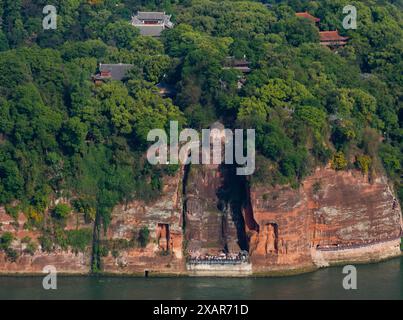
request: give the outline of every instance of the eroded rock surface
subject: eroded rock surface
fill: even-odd
[[[127,204],[116,206],[112,214],[112,219],[106,235],[102,240],[110,243],[122,241],[129,242],[137,237],[140,229],[147,229],[149,232],[149,238],[145,248],[135,244],[128,247],[116,251],[110,250],[107,256],[102,258],[102,271],[110,273],[124,273],[135,274],[147,272],[176,273],[184,270],[184,263],[182,245],[183,240],[182,231],[182,183],[183,171],[179,170],[175,176],[166,176],[164,179],[164,189],[161,196],[156,200],[151,202],[139,201],[132,201]]]
[[[231,208],[228,201],[227,188],[224,178],[224,173],[222,167],[217,165],[210,165],[208,166],[192,166],[189,170],[185,184],[185,236],[187,243],[186,250],[196,254],[216,254],[224,250],[230,252],[239,252],[240,248],[238,241],[237,228],[234,221]]]
[[[44,251],[40,244],[39,238],[43,234],[34,228],[30,229],[26,228],[27,219],[21,211],[16,220],[7,214],[3,207],[0,207],[0,235],[8,232],[12,234],[14,239],[10,247],[18,254],[18,258],[14,262],[6,255],[4,251],[0,251],[0,273],[42,273],[44,266],[54,266],[58,272],[62,273],[77,274],[82,274],[90,272],[91,250],[90,246],[83,252],[74,252],[69,249],[64,250],[59,247],[51,252]],[[65,230],[72,230],[84,228],[93,228],[93,224],[87,224],[81,219],[77,218],[76,214],[71,214],[66,221]],[[26,252],[27,247],[26,238],[37,247],[33,253]]]
[[[102,236],[100,245],[107,248],[101,256],[102,271],[110,273],[135,274],[155,273],[174,274],[192,272],[186,270],[186,256],[192,252],[215,254],[223,250],[234,253],[248,249],[253,273],[259,273],[325,266],[336,263],[352,261],[368,262],[402,254],[399,247],[402,227],[401,209],[385,177],[378,177],[371,182],[358,171],[335,171],[329,168],[321,168],[305,179],[299,188],[258,186],[249,187],[245,180],[234,178],[233,173],[218,165],[207,166],[195,166],[182,168],[173,176],[164,176],[164,190],[158,200],[147,202],[139,200],[116,206],[107,232]],[[22,212],[15,221],[0,207],[0,235],[10,231],[15,237],[11,247],[20,253],[15,263],[6,258],[4,251],[0,251],[0,273],[41,273],[44,266],[53,264],[60,273],[85,273],[91,271],[91,248],[81,253],[58,249],[51,253],[44,252],[40,247],[32,254],[25,253],[26,245],[23,240],[26,236],[39,245],[40,231],[25,229],[26,218]],[[64,230],[93,228],[92,224],[88,225],[76,214],[70,214]],[[141,229],[148,229],[146,246],[139,246],[138,236]]]
[[[341,261],[348,261],[350,256],[353,261],[369,261],[399,255],[400,251],[399,246],[402,226],[401,219],[401,210],[385,177],[376,178],[371,184],[359,171],[335,171],[328,168],[316,169],[314,174],[305,179],[301,187],[296,190],[286,187],[254,187],[251,191],[251,207],[245,209],[245,215],[252,215],[259,227],[247,230],[251,235],[251,257],[255,271],[267,271],[279,268],[299,268],[314,265],[325,265],[338,262],[338,255]],[[375,255],[362,247],[388,242],[390,245],[384,245],[382,255],[378,247],[373,247]],[[331,255],[332,251],[340,253]]]

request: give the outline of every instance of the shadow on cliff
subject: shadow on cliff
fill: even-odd
[[[236,166],[232,165],[220,165],[220,171],[223,177],[223,186],[217,191],[218,203],[217,208],[224,213],[224,217],[227,217],[227,221],[231,218],[236,228],[238,243],[240,250],[249,251],[249,244],[250,240],[246,232],[246,228],[256,230],[258,230],[258,226],[253,217],[253,212],[251,212],[251,216],[245,208],[251,208],[248,182],[245,176],[236,175]],[[228,233],[228,230],[225,230],[225,226],[228,225],[228,221],[227,224],[223,224],[224,228],[223,233]],[[244,209],[247,215],[244,217],[243,213]]]

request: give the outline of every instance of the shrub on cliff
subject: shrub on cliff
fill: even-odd
[[[382,160],[384,166],[387,172],[391,177],[395,177],[401,168],[401,159],[399,151],[399,149],[389,144],[383,144],[380,148],[380,156]]]
[[[341,151],[339,151],[334,154],[331,164],[331,167],[335,170],[342,170],[346,168],[348,164],[347,160],[346,160],[343,152]]]
[[[45,234],[37,239],[39,240],[41,247],[42,251],[47,252],[52,252],[54,247],[53,242],[49,235]]]
[[[84,218],[86,223],[89,223],[95,221],[96,213],[96,204],[95,200],[88,198],[80,198],[72,201],[73,206],[75,210],[76,211],[84,214]]]
[[[88,229],[72,230],[66,231],[67,243],[75,252],[84,252],[91,244],[93,234],[91,229],[87,228]]]
[[[11,248],[7,248],[5,251],[7,258],[10,262],[16,262],[17,258],[18,260],[19,255],[17,251]]]
[[[17,220],[18,218],[19,208],[18,206],[6,205],[5,208],[7,214],[11,216],[14,220]]]
[[[11,248],[10,246],[13,240],[14,240],[14,236],[9,232],[5,232],[0,238],[0,250],[2,250],[5,252],[6,256],[9,261],[14,262],[17,260],[18,256],[18,252]]]
[[[372,161],[370,157],[366,155],[358,155],[356,159],[356,163],[357,167],[361,170],[364,175],[367,174],[371,166]]]
[[[66,204],[57,204],[53,210],[53,216],[58,219],[65,219],[71,212],[71,207]]]
[[[24,248],[24,253],[25,253],[29,254],[33,256],[38,248],[38,246],[35,242],[31,242],[31,240],[27,245],[25,249]]]
[[[5,232],[0,238],[0,249],[4,250],[8,249],[10,245],[14,238],[14,236],[9,232]]]
[[[139,244],[142,248],[146,247],[149,241],[149,233],[150,233],[148,228],[146,227],[144,227],[139,230],[138,239]]]

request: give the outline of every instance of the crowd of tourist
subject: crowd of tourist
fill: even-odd
[[[207,254],[201,255],[203,254],[196,254],[192,252],[188,252],[190,257],[188,261],[189,263],[198,264],[236,264],[244,262],[246,262],[248,258],[248,256],[247,252],[240,252],[236,254],[234,253],[221,253],[217,255]]]

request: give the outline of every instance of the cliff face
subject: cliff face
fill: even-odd
[[[0,273],[41,273],[44,267],[50,265],[56,267],[57,271],[61,273],[88,273],[90,269],[91,253],[91,249],[89,245],[83,252],[74,252],[70,249],[62,249],[60,246],[51,252],[47,252],[41,248],[39,238],[43,235],[40,231],[34,228],[27,228],[27,219],[21,211],[16,220],[6,213],[3,207],[0,207],[0,236],[6,232],[13,234],[13,240],[10,247],[17,253],[17,259],[10,259],[4,251],[0,251]],[[85,228],[93,228],[92,224],[86,224],[82,219],[78,219],[75,214],[71,214],[67,219],[64,230],[75,230]],[[28,246],[35,248],[27,251]]]
[[[294,268],[314,265],[323,266],[344,261],[366,261],[400,255],[399,245],[402,225],[400,207],[384,177],[377,178],[373,183],[369,183],[367,178],[355,171],[336,171],[326,168],[317,169],[315,173],[306,179],[298,190],[285,187],[268,188],[256,187],[251,189],[251,206],[245,208],[244,215],[252,215],[258,226],[258,230],[247,230],[251,235],[251,255],[254,271],[265,271],[281,268]]]
[[[141,201],[133,201],[125,205],[119,205],[113,210],[111,223],[108,228],[107,234],[103,236],[102,245],[110,249],[106,256],[102,258],[101,264],[103,272],[114,273],[143,273],[149,271],[163,273],[174,273],[183,271],[184,267],[183,251],[182,220],[182,183],[183,171],[180,170],[174,177],[164,177],[164,190],[158,200],[148,203]],[[149,240],[142,246],[137,242],[140,230],[147,230]],[[123,243],[127,245],[118,245]]]
[[[250,254],[253,266],[255,270],[259,270],[274,267],[279,268],[299,266],[304,266],[310,263],[309,233],[311,224],[311,216],[306,197],[301,190],[291,190],[287,188],[270,189],[266,188],[257,188],[251,190],[251,203],[252,207],[247,210],[248,214],[253,214],[253,218],[256,222],[258,227],[252,230],[248,230],[250,237]]]
[[[185,168],[187,173],[184,183],[185,204],[184,208],[185,212],[185,237],[187,245],[186,250],[191,253],[210,254],[216,254],[222,251],[235,252],[239,252],[240,248],[237,231],[229,201],[228,187],[225,178],[225,170],[222,166],[214,165],[205,166],[200,165]]]
[[[235,175],[232,168],[215,165],[207,166],[192,165],[181,169],[175,175],[164,177],[164,190],[158,200],[152,202],[134,201],[114,207],[110,225],[100,240],[101,271],[112,273],[138,274],[153,273],[192,273],[186,267],[186,255],[195,253],[206,254],[216,254],[222,251],[237,253],[241,250],[249,250],[252,271],[256,273],[324,266],[331,264],[354,261],[365,262],[399,255],[402,223],[400,207],[384,177],[380,177],[371,182],[358,171],[335,171],[328,168],[317,169],[312,175],[306,178],[298,189],[282,186],[273,187],[255,186],[248,189],[246,181]],[[51,253],[46,252],[39,246],[41,233],[37,230],[24,227],[27,222],[24,214],[20,213],[16,222],[0,207],[0,236],[9,231],[14,237],[11,247],[20,254],[14,263],[7,257],[4,251],[0,251],[0,273],[40,273],[45,265],[54,265],[60,273],[85,273],[91,270],[91,247],[80,253],[58,247]],[[63,230],[73,230],[93,227],[92,223],[87,226],[80,215],[70,214]],[[27,253],[27,238],[38,247],[33,252]]]

